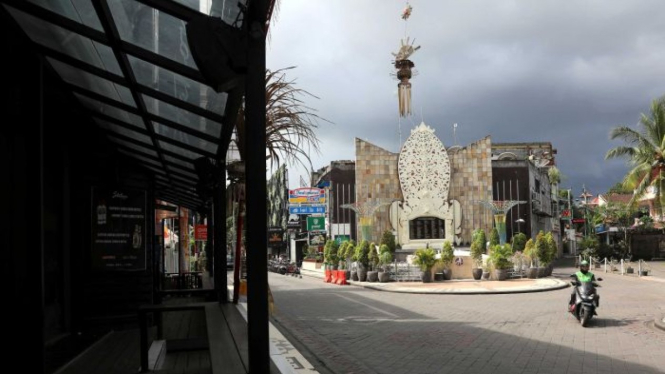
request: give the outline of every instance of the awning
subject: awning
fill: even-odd
[[[203,14],[217,16],[233,27],[242,27],[240,7],[247,0],[59,0],[0,0],[2,12],[13,18],[48,64],[59,76],[122,156],[129,158],[155,175],[155,197],[193,209],[201,207],[204,201],[196,192],[197,177],[193,161],[204,156],[216,161],[225,160],[231,142],[234,122],[243,94],[242,85],[217,93],[207,85],[192,56],[187,39],[185,27],[188,21]]]

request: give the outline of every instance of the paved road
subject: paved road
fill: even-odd
[[[654,317],[665,315],[665,283],[611,274],[598,274],[604,278],[598,317],[585,329],[565,311],[571,288],[537,293],[494,295],[424,295],[391,293],[355,287],[325,284],[320,279],[307,277],[301,279],[270,273],[269,280],[276,307],[274,323],[321,373],[418,373],[526,373],[665,373],[665,332],[653,327]],[[567,267],[557,267],[553,275],[564,278],[574,270]]]

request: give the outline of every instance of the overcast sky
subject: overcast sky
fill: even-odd
[[[422,48],[411,56],[418,75],[411,79],[414,115],[401,121],[402,143],[406,140],[412,128],[424,120],[447,147],[454,145],[453,124],[458,123],[456,143],[463,146],[489,135],[493,142],[551,142],[558,151],[556,162],[564,177],[561,185],[579,196],[583,184],[594,194],[602,193],[622,178],[628,168],[624,160],[605,161],[606,150],[622,143],[609,140],[609,130],[618,125],[636,126],[641,113],[648,113],[651,101],[665,94],[665,0],[598,0],[570,1],[548,0],[412,0],[413,12],[407,23],[399,17],[407,2],[390,0],[281,0],[280,8],[271,25],[266,67],[273,70],[297,65],[287,76],[296,80],[297,86],[319,97],[305,101],[332,124],[321,122],[317,134],[321,142],[321,155],[312,154],[314,170],[324,166],[333,160],[355,159],[354,137],[361,138],[393,152],[399,151],[397,84],[392,64],[393,56],[406,32]],[[290,187],[297,187],[300,174],[307,178],[308,171],[297,166],[289,166]]]

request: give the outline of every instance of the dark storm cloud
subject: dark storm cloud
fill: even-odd
[[[350,1],[282,0],[279,15],[272,27],[267,66],[274,69],[294,65],[299,67],[289,72],[301,87],[320,97],[306,102],[335,125],[322,124],[317,133],[322,142],[322,155],[313,155],[315,169],[334,159],[354,159],[354,137],[362,138],[392,151],[398,151],[400,126],[404,142],[412,127],[423,120],[433,128],[447,147],[454,143],[452,124],[458,122],[457,143],[465,145],[489,134],[494,142],[550,141],[558,151],[557,162],[565,178],[563,184],[579,191],[584,183],[594,193],[603,192],[623,177],[627,168],[624,161],[604,161],[606,150],[621,143],[609,140],[609,130],[619,124],[635,126],[641,113],[647,113],[651,100],[665,94],[665,2],[659,1],[503,1],[460,0],[456,1],[411,1],[413,14],[406,25],[398,16],[405,3],[401,1],[369,0]],[[396,88],[391,61],[407,26],[406,32],[422,48],[412,56],[418,74],[412,79],[414,116],[398,123]],[[305,170],[297,170],[291,174],[304,174]]]

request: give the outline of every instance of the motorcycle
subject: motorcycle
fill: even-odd
[[[576,278],[570,282],[576,288],[574,304],[569,307],[569,312],[574,315],[583,327],[585,328],[594,315],[597,315],[596,310],[599,306],[599,296],[597,293],[596,288],[601,286],[595,282],[579,282],[574,274],[570,276]],[[597,281],[602,281],[602,278],[598,278]]]

